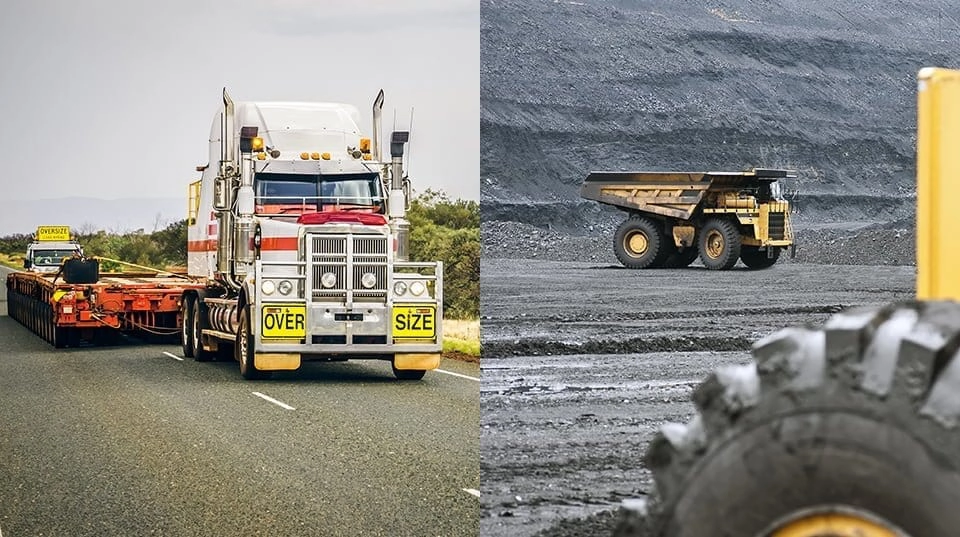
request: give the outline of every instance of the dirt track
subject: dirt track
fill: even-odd
[[[784,264],[765,271],[710,272],[704,269],[631,271],[603,263],[495,259],[485,251],[481,266],[483,354],[481,400],[481,473],[482,477],[481,534],[495,536],[568,536],[588,534],[609,535],[615,510],[622,498],[642,496],[650,491],[651,480],[641,461],[648,442],[662,422],[688,420],[693,409],[688,397],[693,387],[717,365],[747,361],[751,342],[780,328],[797,324],[822,322],[832,313],[849,306],[905,300],[914,294],[914,268],[910,266],[844,266]],[[564,520],[587,516],[585,521]]]

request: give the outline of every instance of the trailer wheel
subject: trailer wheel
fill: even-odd
[[[834,316],[821,328],[787,328],[754,344],[752,364],[721,368],[705,380],[692,395],[697,412],[687,424],[665,424],[650,445],[645,460],[657,487],[647,510],[624,507],[615,536],[672,537],[903,536],[954,535],[960,524],[960,443],[960,352],[960,304],[952,302],[910,303],[855,309]]]
[[[239,322],[239,326],[235,346],[235,357],[239,363],[241,375],[248,380],[259,380],[269,377],[269,372],[259,370],[255,368],[253,337],[251,327],[251,322],[248,305],[240,309]]]
[[[739,232],[735,223],[725,219],[715,218],[707,221],[700,231],[699,250],[699,255],[703,263],[708,269],[719,270],[729,270],[736,264],[741,252],[741,241]]]
[[[741,261],[749,268],[757,270],[769,268],[774,265],[777,261],[781,252],[780,248],[772,248],[772,257],[768,256],[768,252],[759,250],[756,246],[743,246],[740,256]]]
[[[194,327],[193,318],[195,313],[194,306],[195,298],[191,295],[187,295],[183,297],[181,308],[182,319],[181,334],[182,351],[185,357],[188,358],[194,357],[192,344]]]
[[[666,247],[662,228],[656,221],[639,215],[634,215],[622,222],[614,235],[614,250],[618,259],[625,267],[633,269],[655,268],[662,265],[670,251]]]

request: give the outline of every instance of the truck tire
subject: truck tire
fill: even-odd
[[[638,215],[633,215],[620,224],[614,236],[614,250],[617,258],[625,267],[633,269],[655,268],[661,266],[670,252],[667,246],[662,228],[657,221]]]
[[[192,327],[190,331],[191,337],[191,345],[192,355],[196,361],[201,362],[211,361],[215,356],[215,354],[204,349],[202,343],[202,329],[207,328],[206,317],[201,299],[197,298],[193,303],[191,307],[192,311]]]
[[[686,268],[698,257],[699,253],[696,247],[686,247],[682,252],[678,251],[672,252],[663,263],[663,268]]]
[[[259,370],[255,368],[254,353],[254,347],[252,339],[251,321],[249,311],[249,306],[245,306],[240,310],[238,331],[235,344],[235,357],[240,365],[240,370],[242,377],[248,380],[259,380],[269,377],[269,372]]]
[[[393,373],[396,379],[401,380],[421,380],[425,376],[426,370],[400,370],[391,364]]]
[[[706,379],[692,394],[697,412],[689,423],[664,425],[647,450],[645,462],[654,475],[656,490],[645,515],[639,504],[622,510],[615,536],[697,537],[786,536],[924,536],[955,535],[960,523],[960,431],[960,304],[952,302],[911,302],[883,307],[859,308],[835,315],[821,328],[788,328],[755,343],[752,364],[722,368]]]
[[[769,268],[774,265],[777,261],[781,252],[780,248],[772,248],[772,257],[768,256],[768,252],[759,250],[756,246],[743,246],[741,251],[740,258],[744,265],[751,269],[757,270]]]
[[[739,231],[732,221],[720,218],[714,218],[707,221],[704,226],[700,229],[698,245],[700,259],[706,268],[714,270],[729,270],[735,265],[741,253],[741,241]]]
[[[189,358],[194,357],[192,344],[194,324],[193,320],[195,296],[187,295],[183,297],[181,308],[182,321],[181,332],[181,336],[182,350],[184,357]]]

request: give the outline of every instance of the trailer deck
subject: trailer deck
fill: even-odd
[[[102,273],[96,283],[66,283],[59,275],[28,272],[14,272],[7,276],[8,305],[9,315],[58,348],[77,345],[82,341],[101,343],[113,342],[121,333],[138,332],[164,337],[179,334],[181,326],[181,296],[187,288],[202,288],[203,284],[184,275],[172,273]]]

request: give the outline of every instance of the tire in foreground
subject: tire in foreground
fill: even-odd
[[[718,369],[695,390],[693,397],[697,412],[687,424],[666,424],[648,448],[646,463],[654,475],[656,491],[651,502],[625,502],[615,536],[673,537],[896,536],[955,536],[960,518],[960,396],[960,305],[950,302],[909,303],[852,310],[835,315],[821,329],[787,328],[756,343],[753,364]]]

